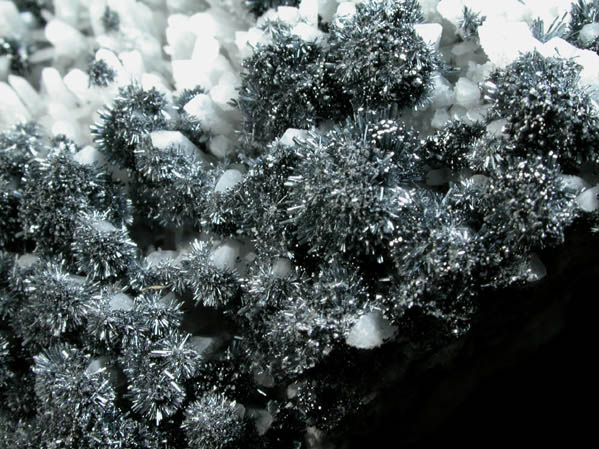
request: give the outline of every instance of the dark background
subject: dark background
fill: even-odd
[[[450,355],[415,362],[410,374],[381,393],[380,410],[361,422],[357,421],[351,428],[363,427],[344,442],[343,449],[431,447],[517,447],[522,444],[576,447],[598,440],[597,409],[599,372],[597,347],[599,283],[599,236],[577,226],[569,231],[566,240],[570,245],[542,251],[539,255],[547,267],[547,277],[534,285],[488,293],[481,300],[481,312],[467,337],[446,352]]]

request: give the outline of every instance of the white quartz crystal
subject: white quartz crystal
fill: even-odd
[[[54,47],[58,55],[74,58],[83,52],[86,48],[86,41],[84,36],[75,28],[69,24],[58,19],[54,19],[47,23],[45,29],[45,35],[47,39]]]
[[[480,91],[477,84],[464,77],[460,77],[455,87],[455,93],[456,103],[465,107],[470,108],[478,104],[480,99]]]
[[[14,38],[23,36],[26,30],[25,24],[23,22],[15,5],[12,1],[0,1],[0,37],[9,37]]]
[[[33,117],[37,117],[38,115],[42,114],[45,109],[45,106],[38,92],[32,87],[28,80],[22,77],[14,75],[9,75],[8,80],[9,84],[16,93],[22,102],[27,108]]]
[[[332,19],[337,9],[337,0],[318,0],[318,13],[322,18],[324,22],[329,23]]]
[[[230,104],[232,100],[237,99],[238,95],[237,89],[234,84],[222,83],[224,84],[219,84],[211,88],[209,94],[214,103],[223,111],[232,111],[237,109],[234,106]]]
[[[156,148],[162,150],[172,147],[176,147],[182,151],[187,155],[191,157],[200,155],[200,151],[188,138],[178,131],[159,130],[151,133],[150,134],[152,145]]]
[[[54,0],[54,13],[55,17],[68,24],[74,27],[77,27],[79,21],[81,9],[81,4],[79,0]]]
[[[318,25],[319,0],[301,0],[299,7],[299,13],[302,19],[314,25]]]
[[[279,140],[280,143],[287,146],[294,146],[294,139],[298,139],[302,140],[308,137],[308,131],[300,129],[292,128],[288,128],[284,133]]]
[[[190,59],[185,60],[172,60],[172,74],[177,90],[192,89],[198,85],[205,86],[209,86],[211,84],[208,74],[204,72],[196,70],[198,64]]]
[[[233,145],[232,141],[228,137],[221,135],[217,135],[210,139],[208,143],[208,149],[210,153],[220,159],[223,159],[230,155],[233,150]]]
[[[351,18],[356,12],[356,8],[355,3],[346,1],[347,2],[340,2],[337,8],[336,12],[336,16],[337,24],[340,25],[342,24],[341,19],[347,18]]]
[[[213,37],[207,36],[197,36],[194,46],[191,59],[198,64],[197,70],[199,70],[203,67],[209,67],[216,59],[219,53],[220,47],[218,40]]]
[[[433,87],[431,93],[431,102],[435,108],[443,108],[448,107],[455,103],[455,93],[453,88],[450,82],[440,74],[438,73],[433,76]]]
[[[572,175],[561,175],[561,180],[564,186],[569,189],[575,191],[583,191],[589,188],[591,185],[582,178],[578,176]]]
[[[529,282],[535,282],[540,280],[547,276],[547,269],[545,265],[539,257],[538,255],[533,253],[530,257],[528,264],[528,275],[527,277]]]
[[[63,81],[68,90],[74,94],[79,102],[82,103],[86,102],[89,98],[89,86],[90,86],[88,74],[79,69],[76,68],[69,71],[64,77]]]
[[[160,249],[155,251],[150,252],[145,258],[145,263],[149,266],[157,266],[163,263],[167,263],[171,262],[175,260],[179,254],[177,251],[163,250]]]
[[[576,202],[581,209],[586,212],[593,212],[599,208],[599,201],[597,197],[599,193],[599,186],[595,186],[584,191],[576,197]]]
[[[376,310],[363,315],[358,320],[351,329],[346,339],[346,343],[350,346],[362,349],[371,349],[382,345],[384,341],[390,338],[395,334],[397,327],[392,325],[385,319],[380,311]]]
[[[213,264],[218,268],[235,268],[238,263],[240,259],[240,244],[236,242],[232,241],[227,241],[211,253],[210,258]]]
[[[303,40],[308,42],[312,42],[317,41],[324,38],[325,34],[321,31],[314,25],[311,25],[307,23],[301,22],[294,26],[291,32],[295,35],[299,37]]]
[[[437,23],[429,23],[425,24],[418,24],[414,25],[414,29],[419,36],[428,44],[437,49],[439,48],[439,46],[443,29],[441,25]]]
[[[20,122],[29,120],[31,116],[30,112],[22,102],[16,92],[5,82],[0,82],[0,130],[11,127]]]
[[[104,158],[102,154],[95,146],[87,145],[79,151],[73,156],[73,159],[78,162],[82,165],[92,165],[96,163],[100,164],[104,162]]]
[[[506,119],[498,119],[489,123],[486,127],[487,132],[491,134],[496,136],[500,136],[503,132],[504,127],[508,124],[508,120]]]
[[[583,26],[578,35],[580,41],[585,45],[587,45],[595,41],[599,36],[599,23],[594,22],[594,23],[587,24]]]
[[[273,263],[272,272],[273,276],[279,278],[284,278],[290,274],[292,269],[291,261],[286,258],[279,258]]]
[[[77,104],[77,100],[73,93],[70,92],[65,85],[59,71],[53,67],[45,67],[41,73],[41,88],[42,94],[45,94],[49,100],[54,101],[63,105],[68,109],[74,108]]]
[[[80,127],[76,121],[63,119],[59,119],[54,121],[50,127],[50,131],[53,136],[63,135],[67,137],[76,142],[78,142],[81,140]]]
[[[123,293],[116,293],[111,296],[109,302],[109,306],[111,311],[131,311],[134,307],[134,301],[127,295]]]
[[[448,112],[446,108],[442,108],[436,110],[431,121],[431,126],[435,129],[440,129],[444,126],[450,121],[450,117]]]
[[[478,28],[478,32],[481,46],[491,62],[498,67],[503,68],[517,59],[521,53],[529,52],[541,46],[541,43],[533,36],[528,24],[525,22],[512,22],[500,19],[493,18],[489,18]]]
[[[233,169],[229,169],[224,172],[219,179],[216,184],[215,188],[215,192],[223,193],[233,188],[243,180],[243,174],[239,170]]]
[[[232,132],[232,125],[226,120],[219,115],[216,109],[217,107],[209,95],[203,94],[198,94],[184,106],[184,111],[198,119],[204,128],[209,130],[216,134],[222,134],[226,135]]]

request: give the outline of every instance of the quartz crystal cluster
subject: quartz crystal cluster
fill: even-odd
[[[388,360],[379,354],[396,347],[428,352],[464,337],[475,323],[484,292],[540,281],[547,274],[540,251],[568,243],[565,231],[574,223],[597,229],[599,201],[599,2],[595,0],[148,0],[1,0],[0,5],[0,447],[15,448],[184,448],[197,449],[329,447],[344,434],[350,422],[377,400],[377,384]]]

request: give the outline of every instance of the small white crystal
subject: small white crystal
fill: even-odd
[[[0,37],[20,37],[24,35],[26,28],[20,16],[17,8],[12,1],[0,1]]]
[[[466,76],[469,79],[474,82],[482,82],[488,79],[490,75],[494,70],[494,66],[492,63],[488,62],[484,64],[479,64],[470,60],[468,63],[468,70]]]
[[[356,12],[356,8],[355,3],[351,2],[340,2],[337,8],[336,12],[336,16],[339,18],[349,18],[353,16]]]
[[[264,410],[259,410],[255,412],[258,415],[255,420],[255,424],[256,430],[258,435],[264,435],[272,425],[274,419],[272,415],[268,411]]]
[[[74,58],[86,49],[85,38],[78,30],[67,23],[57,19],[47,22],[45,29],[45,35],[47,40],[55,47],[57,54]]]
[[[508,122],[507,119],[498,119],[489,123],[486,128],[487,132],[491,134],[496,136],[500,136],[503,132],[504,127],[506,126]]]
[[[455,103],[455,93],[452,86],[450,82],[440,74],[436,73],[433,77],[433,86],[431,95],[431,99],[432,103],[435,108],[443,108],[448,107]]]
[[[318,20],[319,0],[301,0],[299,7],[299,13],[302,18],[310,23],[314,25],[318,25]]]
[[[111,311],[128,311],[133,310],[134,306],[134,301],[127,295],[123,293],[116,293],[110,297],[109,303],[109,307]]]
[[[468,109],[460,105],[456,104],[450,108],[448,112],[451,119],[452,120],[463,120],[465,119],[468,112]]]
[[[127,74],[123,65],[116,54],[112,51],[108,49],[104,48],[100,48],[95,55],[95,60],[102,61],[110,68],[115,72],[115,82],[119,85],[128,84],[130,80]]]
[[[25,78],[14,75],[8,75],[8,82],[17,94],[22,102],[34,117],[42,114],[45,108],[44,103],[38,93]]]
[[[51,126],[50,130],[52,135],[56,136],[63,135],[67,137],[76,142],[80,141],[80,129],[79,124],[71,120],[56,120]]]
[[[188,138],[178,131],[159,130],[150,133],[151,142],[154,147],[161,150],[164,150],[170,147],[175,147],[183,151],[187,155],[191,157],[199,155],[200,151]]]
[[[211,98],[216,105],[223,111],[232,111],[237,109],[234,106],[230,104],[231,100],[237,99],[238,95],[238,92],[234,85],[230,84],[218,84],[210,89],[209,93]]]
[[[577,196],[576,201],[578,205],[583,211],[588,212],[593,212],[599,208],[599,201],[597,197],[599,194],[599,186],[595,186],[586,190]]]
[[[566,174],[560,176],[562,182],[565,188],[575,191],[583,191],[589,188],[590,184],[582,178],[578,176],[572,175],[564,175]]]
[[[233,145],[231,141],[228,137],[222,135],[218,135],[211,138],[208,144],[208,149],[210,153],[220,159],[223,159],[229,155],[233,150]]]
[[[414,29],[419,36],[428,44],[438,50],[439,46],[443,29],[441,25],[437,23],[428,23],[426,24],[418,24],[414,25]]]
[[[130,51],[125,51],[118,54],[118,57],[122,63],[124,70],[138,79],[144,74],[146,70],[144,62],[144,59],[139,51],[135,50]]]
[[[538,255],[533,253],[530,257],[529,262],[528,271],[528,275],[527,277],[529,282],[535,282],[540,280],[544,278],[547,274],[547,269]]]
[[[243,180],[243,174],[239,171],[235,169],[229,169],[224,172],[221,176],[216,184],[215,188],[215,192],[223,193],[228,190],[233,188]]]
[[[192,89],[199,85],[205,87],[211,87],[212,85],[209,77],[205,72],[197,70],[197,62],[190,60],[172,60],[172,74],[177,90]]]
[[[579,49],[564,39],[557,37],[551,39],[537,49],[543,56],[548,57],[555,57],[572,58],[576,56],[579,50]]]
[[[303,22],[299,22],[292,30],[291,33],[299,37],[304,41],[309,42],[314,42],[319,40],[323,38],[324,33],[316,27]]]
[[[337,9],[337,0],[318,0],[318,13],[322,18],[325,23],[330,23]]]
[[[196,35],[211,36],[217,36],[219,32],[219,23],[216,19],[215,15],[211,14],[209,11],[193,14],[189,19],[188,25],[190,30],[194,31]]]
[[[170,55],[172,59],[190,59],[196,39],[196,35],[189,26],[189,18],[182,14],[174,14],[168,17],[168,25],[165,31],[166,39],[168,44],[165,48],[165,52]]]
[[[5,82],[0,82],[0,129],[11,127],[16,124],[23,121],[27,121],[31,119],[31,115],[29,111],[21,101],[16,92]]]
[[[439,15],[437,11],[437,7],[440,0],[420,0],[419,2],[421,6],[423,13],[426,22],[440,21]]]
[[[17,266],[21,268],[27,268],[32,266],[40,260],[41,259],[37,256],[31,253],[25,253],[17,258],[16,263]]]
[[[81,5],[79,0],[54,0],[54,13],[55,17],[72,26],[75,27],[78,25],[79,14]]]
[[[273,263],[272,272],[273,276],[279,278],[284,278],[289,275],[292,269],[291,261],[286,258],[279,258]]]
[[[228,59],[222,54],[218,54],[216,58],[212,64],[208,73],[209,77],[209,84],[203,87],[210,89],[214,86],[222,82],[225,83],[229,82],[233,80],[237,80],[234,69]]]
[[[358,320],[351,329],[346,339],[346,343],[350,346],[362,349],[371,349],[380,346],[386,340],[390,338],[395,334],[397,327],[392,325],[389,321],[385,319],[380,311],[376,310],[363,315]]]
[[[85,371],[85,374],[89,376],[93,376],[93,375],[101,372],[106,370],[106,358],[102,357],[95,359],[90,362]]]
[[[575,60],[576,63],[580,64],[583,68],[580,74],[579,85],[584,88],[588,86],[595,95],[599,90],[599,55],[593,51],[589,50],[578,50]]]
[[[215,134],[222,134],[226,135],[232,132],[232,125],[220,116],[216,110],[216,106],[210,96],[205,94],[198,94],[184,106],[184,111],[193,116],[199,120],[203,128],[210,130]]]
[[[226,268],[235,268],[237,264],[240,259],[240,246],[237,242],[229,241],[222,245],[217,248],[210,256],[211,261],[216,267],[221,269]]]
[[[79,151],[73,156],[73,159],[82,165],[92,165],[96,163],[100,164],[104,162],[104,158],[102,154],[96,147],[91,145],[87,145]]]
[[[480,99],[480,91],[477,84],[474,83],[468,79],[463,77],[460,77],[455,87],[456,102],[461,105],[467,108],[470,108],[478,104]]]
[[[211,65],[216,59],[220,50],[220,46],[218,40],[213,37],[207,36],[198,36],[195,42],[191,58],[197,65],[195,70],[209,70]]]
[[[79,102],[84,103],[89,99],[89,75],[81,70],[76,68],[69,71],[65,76],[63,81],[66,87],[78,98]]]
[[[164,250],[158,249],[160,250],[153,251],[146,255],[145,262],[149,267],[153,266],[157,266],[163,263],[167,263],[172,262],[176,259],[179,254],[177,251]]]
[[[63,105],[68,109],[75,108],[77,103],[76,97],[66,87],[60,74],[56,68],[52,67],[45,67],[41,73],[41,91],[52,101],[54,101]]]
[[[211,352],[211,349],[215,346],[216,342],[216,338],[212,337],[196,336],[192,336],[188,341],[189,346],[193,348],[197,352],[201,355],[204,355]]]
[[[488,104],[468,109],[465,115],[465,121],[471,123],[479,121],[481,122],[485,120],[485,118],[491,107],[491,105]]]
[[[300,140],[308,138],[309,133],[307,130],[292,128],[288,128],[280,138],[279,143],[287,146],[291,146],[295,145],[294,139],[298,139]]]
[[[594,22],[589,24],[584,25],[580,31],[578,36],[581,42],[585,45],[587,45],[595,41],[599,36],[599,23]]]
[[[463,16],[464,4],[464,0],[441,0],[438,4],[436,9],[439,14],[445,19],[449,22],[458,27],[459,22]]]
[[[480,44],[490,61],[498,67],[503,68],[517,59],[521,53],[529,52],[542,46],[540,42],[533,36],[529,26],[526,22],[511,22],[494,18],[488,18],[478,29],[478,33],[480,40]]]
[[[450,121],[450,117],[448,112],[446,108],[442,108],[436,110],[431,121],[431,126],[435,129],[441,129]]]
[[[299,9],[295,7],[285,6],[279,6],[276,10],[276,17],[282,22],[293,26],[299,22],[300,18],[300,13]]]
[[[144,91],[148,91],[153,88],[164,95],[170,102],[172,99],[172,92],[167,86],[168,83],[165,81],[163,77],[156,73],[144,73],[141,78],[141,85]]]

